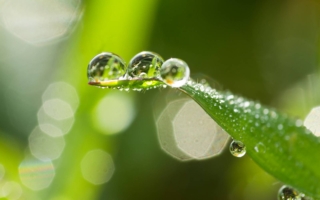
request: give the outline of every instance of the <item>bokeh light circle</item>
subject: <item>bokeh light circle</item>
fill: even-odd
[[[21,182],[27,187],[32,190],[36,191],[44,189],[50,186],[55,176],[55,168],[53,164],[50,160],[44,161],[42,161],[32,157],[27,157],[27,158],[23,160],[20,164],[18,169]]]
[[[99,185],[108,182],[111,178],[114,172],[115,168],[113,160],[111,156],[106,152],[100,149],[96,149],[88,152],[86,154],[83,158],[81,162],[81,171],[84,178],[85,179],[89,182],[95,185]]]
[[[134,118],[136,112],[134,104],[132,97],[128,93],[116,92],[110,92],[102,99],[98,103],[92,115],[93,123],[98,130],[105,134],[115,134],[124,131],[131,123]]]

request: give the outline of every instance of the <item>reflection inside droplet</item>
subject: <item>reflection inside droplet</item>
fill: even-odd
[[[115,169],[112,157],[106,152],[100,149],[96,149],[96,150],[89,151],[83,158],[81,162],[81,171],[84,178],[89,182],[96,185],[102,184],[108,182],[111,178],[113,174]]]
[[[132,77],[148,78],[159,77],[160,75],[160,68],[163,63],[163,59],[157,54],[152,52],[144,51],[143,51],[133,57],[129,63],[128,70],[128,75]]]
[[[125,75],[126,71],[126,67],[125,63],[122,58],[115,54],[107,52],[105,52],[95,56],[90,62],[88,66],[87,73],[87,74],[89,81],[100,81],[115,80]]]
[[[295,190],[295,189],[285,185],[283,186],[279,189],[278,196],[278,200],[301,200],[301,196],[300,196],[298,191]]]
[[[55,175],[55,169],[51,161],[47,160],[48,161],[43,161],[30,157],[28,157],[24,160],[23,160],[19,166],[19,175],[22,183],[27,187],[33,190],[41,190],[46,188],[49,187]]]
[[[246,153],[246,147],[243,143],[239,141],[233,140],[230,145],[229,149],[231,154],[236,157],[243,157]]]

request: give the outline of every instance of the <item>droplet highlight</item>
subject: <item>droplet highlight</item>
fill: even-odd
[[[246,147],[243,143],[239,141],[233,140],[230,145],[229,149],[231,154],[236,157],[243,157],[246,153]]]
[[[300,196],[299,192],[292,188],[288,186],[285,185],[281,187],[278,193],[278,200],[301,200],[301,196]]]
[[[182,60],[174,58],[172,58],[167,60],[166,60],[161,67],[160,72],[161,77],[164,83],[172,87],[180,87],[186,84],[189,78],[190,74],[190,70],[187,64]]]
[[[160,75],[160,68],[164,61],[162,57],[159,55],[155,53],[147,51],[143,51],[134,56],[129,63],[128,68],[128,74],[130,77],[149,78],[159,77]]]
[[[126,71],[126,66],[124,61],[120,57],[115,54],[106,52],[99,54],[93,58],[90,62],[88,66],[87,75],[90,82],[94,81],[98,82],[100,81],[115,80],[125,75]]]

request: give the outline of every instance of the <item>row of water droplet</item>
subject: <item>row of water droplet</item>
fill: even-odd
[[[180,87],[184,85],[188,80],[190,75],[190,71],[188,65],[182,60],[176,58],[172,58],[165,61],[161,56],[153,52],[143,51],[134,56],[129,63],[128,68],[125,63],[121,57],[115,54],[106,52],[96,55],[89,63],[87,71],[87,75],[90,82],[100,82],[114,80],[137,80],[141,79],[148,80],[158,80],[172,87]],[[134,86],[131,88],[124,88],[127,89],[134,89],[139,91],[140,88],[134,88]],[[117,86],[121,89],[124,89],[120,86]]]

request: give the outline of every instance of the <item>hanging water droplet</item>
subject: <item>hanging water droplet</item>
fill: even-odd
[[[183,61],[179,59],[173,58],[166,60],[161,67],[160,72],[161,77],[163,81],[163,82],[172,87],[180,87],[186,84],[188,80],[190,75],[190,71],[188,65]]]
[[[246,153],[246,149],[245,145],[241,142],[239,141],[233,140],[230,145],[229,149],[232,155],[236,157],[243,157]]]
[[[125,74],[126,70],[126,66],[123,60],[118,56],[112,53],[105,52],[100,54],[99,54],[92,59],[88,65],[87,74],[89,81],[99,81],[114,80],[119,78]]]
[[[285,185],[283,186],[279,189],[278,196],[278,200],[301,200],[301,196],[300,196],[299,192],[292,188],[288,186]]]
[[[128,68],[128,75],[132,77],[147,78],[159,77],[160,75],[160,68],[164,61],[163,58],[159,55],[155,53],[146,51],[143,51],[133,57],[129,63]]]

